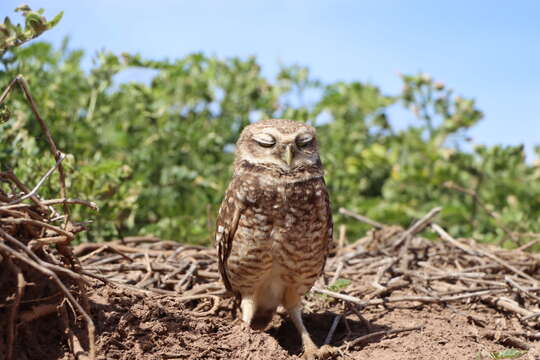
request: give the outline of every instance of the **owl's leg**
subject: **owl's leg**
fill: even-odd
[[[311,338],[306,328],[303,323],[302,316],[301,296],[298,295],[294,289],[289,288],[285,293],[283,305],[287,310],[295,326],[300,334],[302,341],[304,353],[302,357],[307,360],[326,359],[333,354],[332,348],[328,345],[318,348]]]
[[[316,358],[312,355],[318,351],[318,348],[312,340],[308,332],[303,323],[302,318],[302,309],[301,304],[292,308],[287,309],[290,316],[301,337],[304,353],[303,357],[307,359]]]
[[[254,316],[256,308],[255,300],[253,296],[243,296],[241,300],[240,306],[242,314],[242,319],[246,324],[250,325]]]
[[[240,304],[242,315],[242,321],[249,325],[252,329],[259,330],[264,330],[271,321],[276,309],[271,308],[265,308],[260,306],[260,304],[257,305],[256,296],[249,296],[247,297],[243,297]]]

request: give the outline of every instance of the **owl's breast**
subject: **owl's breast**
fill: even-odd
[[[279,276],[285,284],[297,286],[300,292],[307,292],[321,272],[325,262],[332,226],[328,197],[324,182],[321,177],[300,182],[269,184],[262,182],[256,183],[257,179],[246,182],[238,193],[246,205],[240,219],[233,243],[229,265],[232,282],[243,288],[256,287],[258,283],[269,276]]]
[[[323,269],[332,232],[331,216],[327,192],[323,180],[319,178],[309,181],[287,184],[282,191],[284,195],[281,210],[273,225],[271,237],[272,241],[274,262],[280,269],[280,275],[283,281],[289,284],[303,285],[300,287],[305,288],[304,292],[310,288]]]

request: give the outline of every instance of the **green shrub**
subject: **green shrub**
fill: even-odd
[[[94,241],[135,234],[153,234],[164,238],[206,244],[210,243],[215,215],[231,173],[233,145],[243,127],[255,118],[286,117],[317,125],[336,221],[347,224],[350,237],[359,236],[367,229],[365,225],[337,215],[337,208],[344,207],[382,222],[406,225],[437,205],[445,207],[438,220],[457,236],[472,236],[487,241],[507,241],[509,245],[528,240],[516,233],[540,232],[540,165],[526,163],[522,146],[474,146],[470,152],[459,148],[468,131],[483,117],[473,100],[459,97],[425,75],[403,76],[404,88],[400,94],[384,95],[377,86],[357,82],[325,84],[312,78],[307,69],[297,66],[285,67],[272,79],[264,77],[255,58],[217,58],[198,53],[173,61],[146,60],[136,55],[99,53],[89,70],[83,66],[84,51],[69,49],[67,41],[59,48],[40,42],[8,51],[1,57],[0,84],[2,88],[19,73],[24,75],[60,149],[71,154],[64,162],[68,172],[70,196],[97,201],[101,209],[98,215],[82,207],[74,211],[76,219],[94,219],[86,240]],[[10,114],[0,126],[0,165],[3,170],[11,166],[26,183],[34,184],[54,162],[38,126],[21,94],[13,93],[5,105]],[[418,121],[405,129],[397,130],[388,114],[388,108],[402,104],[415,113]],[[151,80],[116,83],[115,76],[129,68],[152,73]],[[43,187],[41,195],[56,194],[55,181],[50,181],[52,188]]]

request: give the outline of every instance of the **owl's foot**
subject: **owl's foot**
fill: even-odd
[[[302,359],[307,360],[325,360],[333,358],[337,353],[337,349],[328,345],[325,345],[319,348],[315,347],[306,348],[302,356]]]
[[[243,332],[251,334],[253,332],[253,328],[248,324],[242,320],[240,319],[235,319],[234,323],[235,327],[236,325],[240,331]]]

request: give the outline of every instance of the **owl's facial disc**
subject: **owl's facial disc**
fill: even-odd
[[[275,131],[265,129],[264,131],[255,133],[251,135],[251,139],[255,147],[253,150],[256,155],[253,160],[258,163],[274,164],[287,172],[299,167],[313,165],[318,159],[318,154],[313,134],[309,132],[304,132],[288,134],[274,133]]]
[[[279,173],[293,175],[299,172],[303,174],[322,174],[322,169],[317,141],[314,128],[294,121],[275,119],[252,124],[244,129],[237,144],[236,159],[237,164],[244,162],[266,169],[276,169]]]

